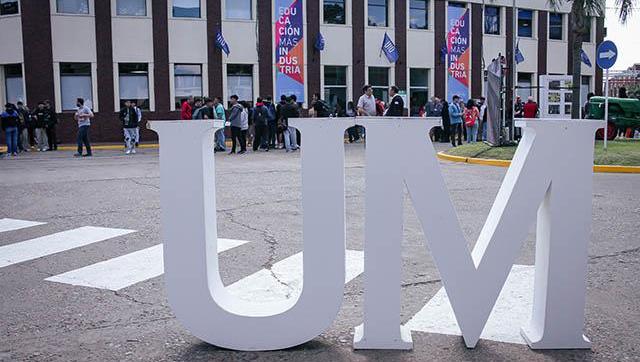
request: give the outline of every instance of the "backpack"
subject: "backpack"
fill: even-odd
[[[378,99],[377,98],[375,102],[376,108],[376,116],[383,116],[385,112],[384,104]]]
[[[330,106],[323,100],[317,100],[316,103],[315,107],[314,107],[317,113],[317,117],[329,117],[329,116],[331,112]]]
[[[264,106],[260,106],[255,108],[254,117],[254,124],[257,126],[266,126],[267,124],[267,118],[268,116],[267,111]]]
[[[477,119],[477,114],[474,108],[473,110],[468,110],[464,115],[464,120],[465,124],[467,127],[471,127],[475,126]]]
[[[265,107],[267,111],[267,117],[269,121],[276,120],[276,112],[275,108],[273,104],[267,104],[269,105],[265,105]]]

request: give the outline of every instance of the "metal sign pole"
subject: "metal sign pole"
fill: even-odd
[[[516,92],[517,86],[517,73],[516,52],[518,32],[518,16],[517,1],[513,0],[512,4],[513,14],[511,21],[512,21],[513,35],[512,39],[511,76],[512,96],[511,101],[512,117],[510,129],[509,134],[510,141],[515,141],[515,112],[516,114],[515,101],[517,96]]]
[[[605,75],[606,79],[605,84],[605,105],[604,118],[606,125],[605,123],[604,134],[604,147],[605,151],[607,149],[608,137],[608,124],[609,102],[609,70],[607,67]]]

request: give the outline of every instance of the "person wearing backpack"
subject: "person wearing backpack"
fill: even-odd
[[[138,120],[138,116],[130,101],[131,100],[125,100],[125,107],[122,108],[119,113],[119,117],[122,124],[125,144],[125,154],[129,155],[136,153],[135,145],[136,141],[136,130],[139,124]]]
[[[240,152],[241,154],[246,152],[246,142],[243,146],[242,129],[248,129],[248,117],[243,117],[243,113],[245,113],[245,109],[238,101],[238,96],[233,94],[230,98],[230,102],[231,106],[229,119],[232,137],[232,148],[230,154],[236,153],[236,145],[239,141],[241,149]]]
[[[466,130],[468,143],[476,143],[477,141],[479,122],[479,117],[480,113],[478,108],[476,105],[474,100],[469,99],[463,112],[464,122]]]
[[[325,101],[321,99],[319,93],[314,93],[312,97],[312,106],[314,117],[323,118],[330,117],[331,110],[329,105]]]
[[[268,118],[268,145],[270,149],[276,149],[277,127],[277,112],[276,108],[273,103],[271,96],[267,96],[264,105],[267,110]]]
[[[1,126],[5,133],[7,149],[7,156],[18,156],[18,136],[19,116],[14,105],[10,103],[5,105],[5,111],[0,114],[0,122]]]
[[[252,118],[255,126],[255,138],[253,144],[253,152],[257,151],[259,148],[264,149],[267,153],[269,150],[268,140],[269,135],[268,130],[268,110],[263,102],[263,98],[259,97],[253,110]]]

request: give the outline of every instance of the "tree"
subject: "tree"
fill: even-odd
[[[567,2],[571,2],[571,15],[570,30],[573,36],[573,41],[571,45],[571,49],[573,62],[571,66],[573,70],[572,118],[577,119],[580,115],[581,102],[580,98],[581,70],[581,60],[582,38],[588,32],[587,22],[591,20],[591,17],[604,17],[606,6],[606,0],[549,0],[550,4],[557,8]],[[615,0],[616,11],[618,12],[619,21],[624,24],[632,14],[635,6],[639,4],[640,0]]]

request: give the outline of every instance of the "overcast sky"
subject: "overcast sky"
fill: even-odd
[[[618,19],[618,14],[614,8],[615,4],[615,0],[607,0],[607,14],[606,19],[607,35],[607,39],[615,42],[618,48],[619,55],[616,63],[613,69],[619,70],[626,69],[635,63],[640,63],[640,1],[632,17],[629,18],[626,25],[621,25]]]

